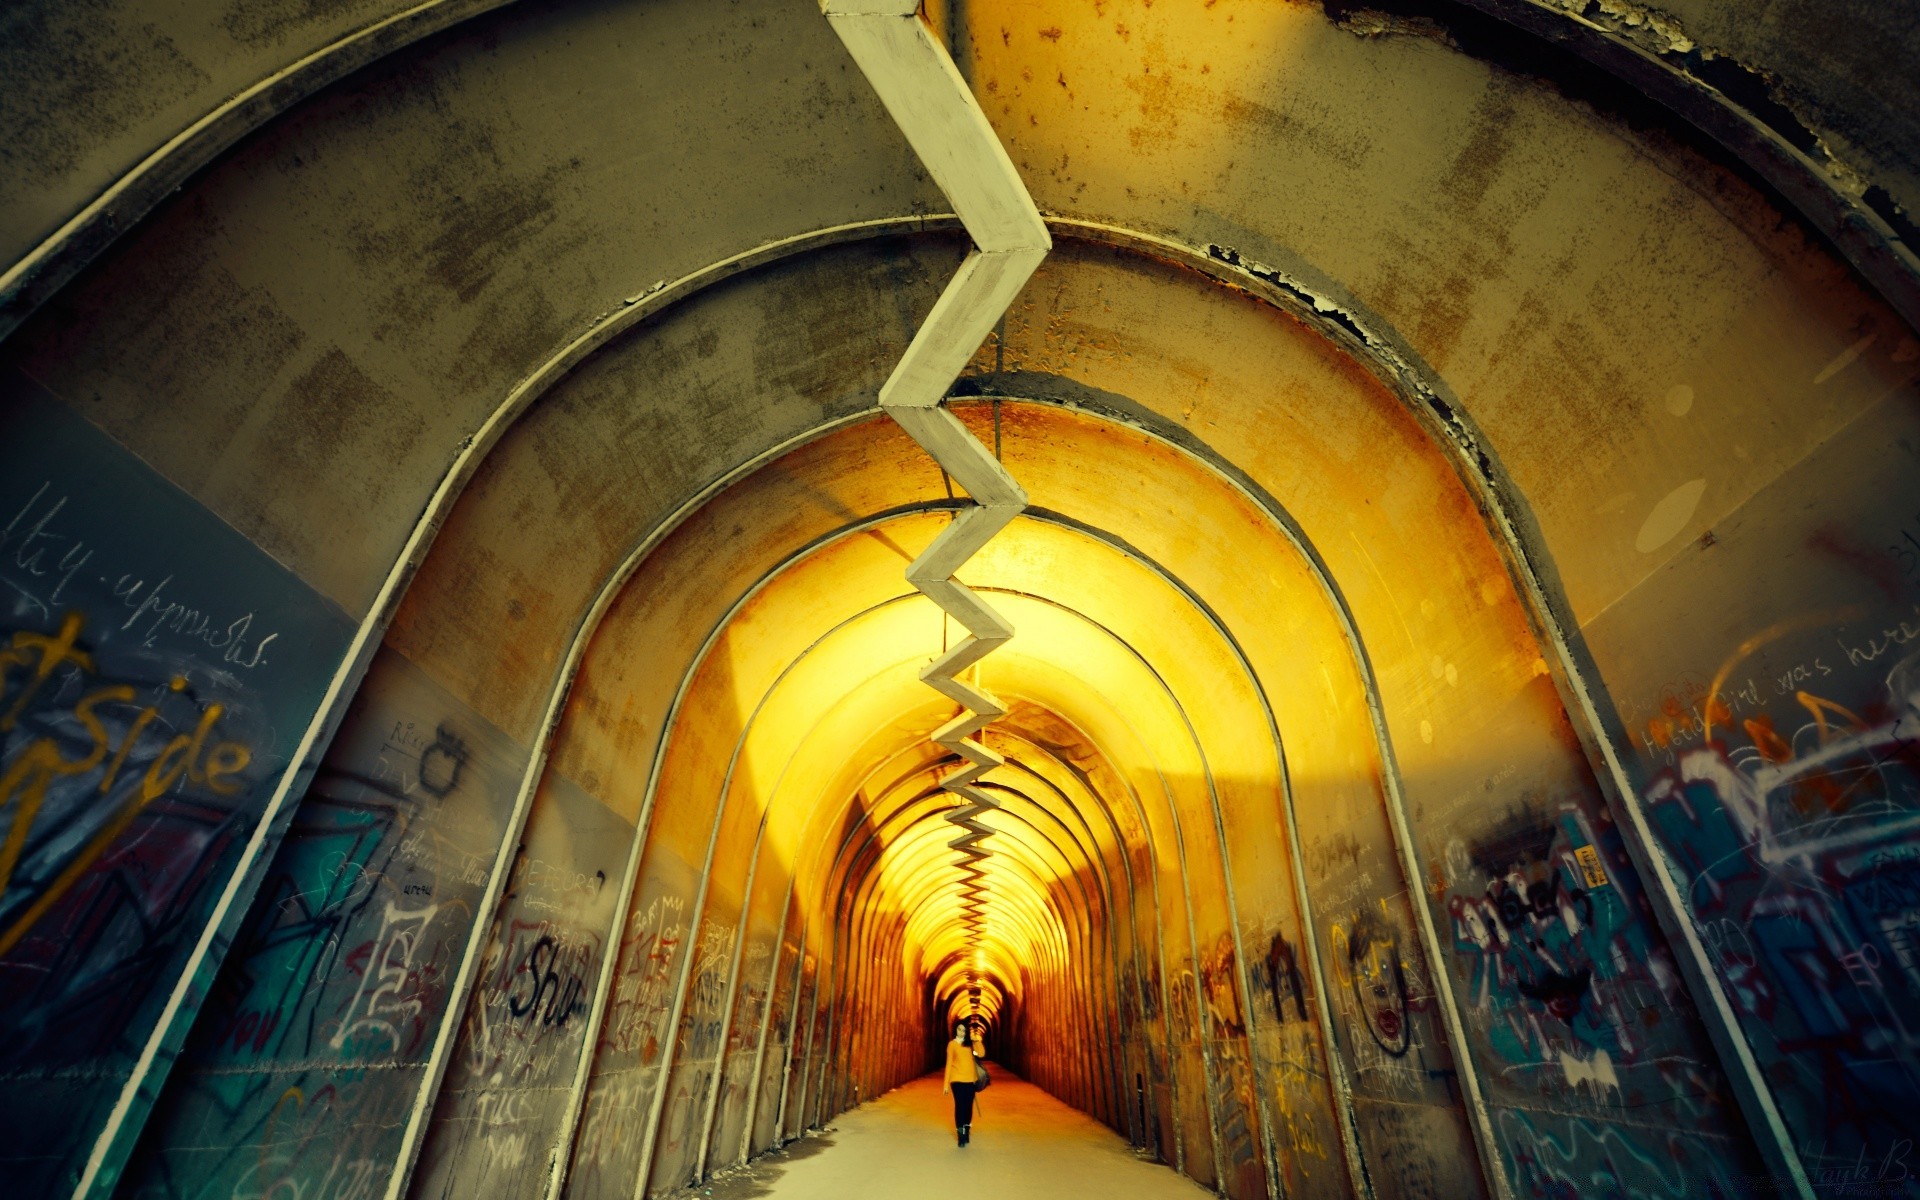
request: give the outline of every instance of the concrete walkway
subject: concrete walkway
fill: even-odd
[[[993,1200],[1064,1200],[1091,1196],[1104,1200],[1197,1200],[1212,1195],[1167,1167],[1136,1158],[1122,1137],[1031,1085],[996,1069],[994,1085],[980,1099],[970,1146],[962,1150],[955,1145],[950,1098],[942,1096],[938,1075],[929,1075],[835,1119],[829,1130],[758,1161],[745,1171],[696,1190],[696,1195],[725,1200],[772,1197],[776,1200],[903,1200],[910,1197],[978,1197]]]

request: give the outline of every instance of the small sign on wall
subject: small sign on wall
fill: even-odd
[[[1609,881],[1596,847],[1592,845],[1579,846],[1575,851],[1575,858],[1583,875],[1586,886],[1590,889],[1606,886]]]

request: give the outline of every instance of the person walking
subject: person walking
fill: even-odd
[[[975,1043],[971,1021],[963,1021],[956,1024],[954,1040],[947,1044],[943,1086],[943,1093],[951,1092],[954,1103],[954,1116],[958,1146],[966,1147],[970,1140],[970,1126],[979,1068],[977,1064],[982,1052]]]

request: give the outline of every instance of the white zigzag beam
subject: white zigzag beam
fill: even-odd
[[[1052,246],[1045,224],[1007,154],[951,59],[917,16],[917,0],[824,0],[823,12],[963,224],[975,244],[879,393],[879,404],[974,500],[908,568],[905,578],[968,631],[968,636],[922,669],[920,679],[964,709],[932,735],[932,740],[970,764],[942,779],[941,786],[966,801],[945,818],[964,832],[947,845],[960,853],[963,921],[972,950],[983,934],[986,892],[983,842],[993,831],[976,819],[1000,805],[974,782],[1004,760],[974,737],[1007,710],[993,695],[957,676],[1013,636],[1013,626],[953,576],[958,569],[1027,506],[1026,494],[990,451],[942,406],[950,387]]]

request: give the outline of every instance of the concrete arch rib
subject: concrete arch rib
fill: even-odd
[[[826,814],[818,814],[815,820],[828,820],[828,824],[831,824],[831,812],[826,812]],[[916,766],[916,770],[925,770],[924,766]],[[889,789],[894,786],[889,784]],[[810,842],[810,839],[805,840]]]
[[[1427,943],[1428,953],[1432,958],[1436,958],[1436,954],[1434,954],[1434,947],[1436,947],[1436,940],[1428,935]],[[1400,841],[1405,848],[1405,834],[1402,830],[1402,838]],[[1242,964],[1244,964],[1244,958],[1242,958]]]
[[[1656,848],[1651,826],[1632,781],[1626,729],[1561,583],[1547,540],[1526,498],[1460,398],[1392,325],[1311,267],[1297,275],[1244,259],[1229,246],[1196,247],[1168,237],[1093,222],[1056,220],[1056,233],[1168,258],[1219,282],[1245,290],[1315,329],[1385,385],[1441,449],[1481,512],[1538,639],[1549,648],[1550,675],[1612,810],[1619,816],[1635,866],[1649,883],[1661,932],[1678,951],[1678,962],[1763,1156],[1779,1177],[1805,1198],[1811,1185],[1723,984]],[[960,381],[968,394],[1005,399],[1021,397],[1080,406],[1121,421],[1151,425],[1172,445],[1196,455],[1269,513],[1315,566],[1315,575],[1332,589],[1332,574],[1298,526],[1245,471],[1182,429],[1131,402],[1070,392],[1033,394],[1032,382],[1015,376],[1002,381],[977,377]],[[1389,749],[1374,670],[1344,598],[1334,603],[1360,660],[1383,749]],[[1403,799],[1391,805],[1397,831],[1405,825]],[[1482,1146],[1490,1144],[1491,1128],[1475,1125]],[[1410,835],[1400,832],[1403,855],[1411,857]],[[1386,776],[1397,793],[1397,769]]]
[[[1502,511],[1501,504],[1505,502],[1500,500],[1498,490],[1489,486],[1479,489],[1485,494],[1493,495],[1497,501],[1493,506],[1493,511],[1498,512]],[[1379,346],[1371,346],[1361,361],[1378,360],[1379,356]],[[1263,281],[1260,286],[1270,290],[1285,291],[1283,287],[1270,281]],[[1589,695],[1584,711],[1595,714],[1599,711]],[[1250,278],[1258,278],[1255,267],[1248,267],[1241,273]],[[1489,459],[1482,453],[1476,453],[1473,457],[1479,462],[1485,463]],[[1617,756],[1610,760],[1614,765],[1614,773],[1617,777],[1621,773],[1617,767]],[[1528,562],[1539,562],[1538,556],[1522,556]],[[1575,652],[1568,649],[1561,657],[1564,659],[1573,657]],[[1530,594],[1545,594],[1542,590],[1536,587]],[[1686,942],[1684,929],[1679,941],[1683,946]],[[1336,322],[1335,327],[1336,337],[1340,331]],[[1708,992],[1713,991],[1709,980]],[[1322,319],[1320,324],[1325,325],[1329,323]],[[1506,526],[1510,528],[1513,522],[1509,521]],[[1509,538],[1509,542],[1519,539]],[[1225,272],[1230,276],[1232,272]],[[1470,479],[1470,485],[1474,482]],[[1534,575],[1528,578],[1536,578]],[[1598,719],[1596,714],[1596,724]]]
[[[863,239],[878,231],[940,224],[940,218],[915,218],[832,227],[753,249],[643,293],[556,350],[516,386],[461,445],[384,576],[275,788],[187,963],[92,1146],[76,1188],[76,1196],[90,1195],[95,1186],[112,1181],[124,1164],[177,1047],[198,1010],[191,1001],[192,981],[218,963],[215,948],[233,939],[234,927],[252,894],[243,890],[272,846],[302,769],[333,737],[414,576],[468,482],[508,428],[556,381],[619,333],[682,300],[732,276],[809,249]],[[541,772],[550,735],[582,654],[608,603],[645,552],[726,485],[828,428],[857,418],[814,428],[754,455],[691,496],[641,537],[588,605],[573,629],[552,684],[504,844],[512,846]],[[426,1085],[420,1089],[408,1124],[407,1147],[390,1179],[391,1189],[403,1189],[453,1036],[451,1028],[437,1041]],[[490,871],[488,896],[498,898],[508,860],[499,858]],[[470,952],[461,963],[462,989],[478,964]]]
[[[1087,222],[1065,222],[1094,241],[1168,257],[1215,280],[1245,289],[1316,329],[1387,386],[1445,454],[1483,515],[1538,639],[1548,647],[1551,677],[1611,807],[1623,826],[1635,865],[1649,884],[1660,929],[1678,953],[1678,961],[1760,1149],[1777,1176],[1803,1197],[1811,1197],[1807,1175],[1720,978],[1655,846],[1655,838],[1627,767],[1629,738],[1555,569],[1553,556],[1529,503],[1461,398],[1388,322],[1310,269],[1299,277],[1243,259],[1228,247],[1195,247],[1161,236]],[[1241,468],[1180,428],[1127,401],[1116,407],[1092,397],[1087,406],[1117,419],[1151,425],[1170,443],[1202,459],[1276,519],[1328,589],[1368,683],[1367,694],[1383,752],[1393,761],[1372,660],[1359,636],[1350,605],[1340,596],[1323,558],[1281,506]],[[1395,796],[1390,809],[1403,855],[1411,868],[1413,850],[1397,768],[1385,776]],[[1014,379],[1007,384],[962,380],[972,394],[1012,398],[1025,382]],[[1484,1149],[1491,1144],[1491,1127],[1475,1125]]]
[[[707,644],[707,648],[710,649],[715,639],[719,636],[720,629],[724,628],[725,619],[716,626],[714,633],[710,635]],[[658,756],[666,751],[665,749],[669,742],[671,736],[669,731],[669,736],[662,739],[656,752],[656,761],[658,761]],[[734,758],[730,761],[730,765],[728,769],[728,778],[731,779],[732,773],[732,767],[731,762],[737,762],[739,741],[736,741],[736,747],[734,753]],[[751,592],[746,596],[741,597],[733,607],[733,611],[738,611],[739,607],[747,601],[751,596]],[[722,786],[727,792],[731,792],[731,782]],[[750,719],[747,731],[743,731],[742,738],[746,737],[746,732],[751,730],[751,721]],[[802,551],[801,553],[795,556],[795,558],[804,557],[806,551]],[[700,907],[700,901],[696,900],[696,913]],[[842,626],[836,626],[836,630],[845,626],[848,622],[843,622]],[[848,536],[846,531],[842,531],[841,536]],[[719,814],[716,814],[716,824],[720,818]],[[684,993],[684,980],[680,988]],[[689,677],[690,679],[693,670],[689,670]],[[704,657],[705,651],[704,649],[700,657]],[[697,661],[693,669],[697,671]],[[654,1122],[657,1126],[657,1113]],[[849,618],[850,621],[858,618]],[[711,839],[708,844],[711,848]],[[831,636],[831,630],[828,636]],[[657,778],[657,769],[655,778]],[[658,1093],[655,1094],[657,1098]],[[682,690],[684,691],[684,686]],[[677,703],[676,710],[677,712]]]
[[[860,842],[843,847],[850,856],[844,868],[836,917],[850,918],[855,911],[871,914],[874,889],[884,886],[879,860],[890,855],[920,860],[892,884],[907,920],[899,932],[909,938],[914,931],[914,915],[932,906],[934,901],[955,899],[953,889],[937,877],[937,866],[925,860],[942,848],[939,829],[924,826],[939,819],[938,797],[925,790],[902,804],[887,823],[900,822],[891,839],[882,842],[883,827],[867,826],[860,834]],[[1046,883],[1059,877],[1026,842],[1026,823],[1017,819],[999,831],[1010,832],[1010,844],[1016,846],[1009,876],[1026,881],[1027,889],[1013,894],[1006,922],[1025,938],[1004,963],[1047,962],[1063,963],[1073,956],[1068,945],[1072,923],[1054,899]],[[941,953],[941,942],[926,940],[928,952]],[[848,928],[845,934],[850,942],[864,940]],[[1033,896],[1043,901],[1038,912],[1033,908]],[[1002,977],[1012,978],[1003,968]]]
[[[1478,475],[1472,478],[1479,478],[1486,486],[1485,490],[1494,498],[1491,511],[1498,513],[1500,509],[1499,505],[1506,502],[1501,499],[1502,492],[1494,483],[1487,482],[1491,478],[1484,465],[1488,461],[1484,456],[1477,453],[1469,454],[1463,449],[1463,461],[1470,456],[1479,464],[1475,469],[1479,471]],[[1244,278],[1255,278],[1251,273],[1256,269],[1248,266],[1244,268],[1236,266],[1232,269],[1215,269],[1216,278],[1236,279],[1236,276]],[[1333,320],[1323,317],[1315,317],[1323,324],[1332,329],[1336,337],[1352,332],[1339,320]],[[1284,293],[1285,288],[1268,280],[1260,284],[1259,289],[1248,284],[1249,290],[1259,290],[1264,289],[1278,294]],[[1243,953],[1238,959],[1239,967],[1242,974],[1243,987],[1246,987],[1246,973],[1248,965],[1246,957]],[[1376,352],[1379,348],[1375,347],[1362,355],[1363,360],[1378,361],[1380,355]],[[1000,381],[988,380],[982,386],[989,388],[999,386],[1008,381]],[[1568,650],[1564,652],[1563,657],[1577,657],[1576,651]],[[1302,302],[1300,296],[1295,296],[1291,302],[1298,308]],[[1595,717],[1593,724],[1603,727],[1605,723],[1602,719]],[[1589,696],[1588,709],[1595,711],[1593,697]],[[1416,412],[1422,411],[1417,403],[1409,401]],[[1524,540],[1516,536],[1513,540],[1525,543]],[[1469,478],[1470,486],[1480,486],[1473,484],[1473,479]],[[1466,468],[1463,468],[1463,478],[1467,473]],[[1433,405],[1430,401],[1427,408],[1431,409]],[[1535,562],[1535,559],[1526,559],[1527,562]],[[1384,726],[1382,725],[1382,735],[1384,738]],[[1434,395],[1444,395],[1437,391]],[[1056,231],[1060,227],[1056,222]],[[1523,568],[1516,568],[1517,572]]]
[[[662,745],[664,745],[664,741],[662,741]]]
[[[390,11],[299,54],[221,97],[217,103],[138,158],[44,237],[0,271],[0,341],[4,339],[42,303],[197,171],[249,134],[329,84],[370,63],[402,51],[424,38],[511,0],[424,0],[406,7],[390,4]]]
[[[797,749],[787,759],[776,778],[773,789],[765,799],[754,839],[751,864],[748,869],[738,925],[736,929],[734,954],[727,987],[730,995],[736,994],[740,980],[741,960],[744,953],[761,856],[765,845],[765,832],[768,819],[779,802],[793,763]],[[697,1160],[700,1176],[704,1177],[709,1167],[707,1153],[711,1138],[721,1080],[717,1073],[708,1092],[702,1146]],[[904,786],[906,780],[936,767],[943,760],[935,759],[932,763],[916,766],[911,774],[880,789],[877,794],[884,797]],[[1106,865],[1104,859],[1075,839],[1071,839],[1087,862],[1106,880]],[[868,775],[868,779],[905,757],[924,757],[924,749],[918,747],[901,751],[887,764],[875,767]],[[752,724],[751,718],[737,740],[734,758],[729,764],[724,788],[730,792],[732,788],[733,767],[738,758],[738,746],[745,741]],[[845,619],[824,637],[849,628],[873,609]],[[724,1045],[728,1037],[728,1031],[736,1009],[730,1004],[727,1010],[727,1024],[723,1025],[720,1040]],[[779,687],[792,671],[794,664],[789,664],[769,690]],[[774,955],[769,964],[770,973],[778,969],[778,958]],[[764,695],[755,707],[756,717],[767,701]],[[1062,793],[1062,800],[1078,815],[1084,817]],[[864,785],[853,789],[852,794],[865,794],[869,789]],[[1108,907],[1112,907],[1111,890],[1110,886],[1105,889]],[[836,706],[852,699],[852,693],[836,701]],[[789,881],[789,891],[797,881],[796,877]],[[770,978],[765,986],[770,991],[773,983]],[[815,647],[810,647],[802,654],[810,654]],[[755,1102],[750,1097],[749,1106]],[[898,600],[911,599],[904,596]],[[861,755],[851,756],[857,760]]]

